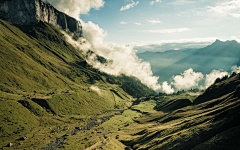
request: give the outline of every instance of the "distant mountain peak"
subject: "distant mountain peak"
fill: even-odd
[[[216,41],[212,44],[215,44],[224,43],[218,39],[216,39]]]
[[[213,44],[209,45],[211,46],[215,45],[214,46],[219,45],[222,44],[220,45],[225,44],[240,44],[235,40],[229,40],[224,42],[219,40],[220,39],[216,39],[216,40]]]
[[[235,43],[240,44],[235,40],[230,40],[232,41],[227,41],[225,42],[231,43]]]

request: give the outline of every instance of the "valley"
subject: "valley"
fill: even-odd
[[[107,112],[95,115],[83,115],[79,113],[75,115],[54,115],[51,110],[46,111],[45,108],[40,106],[34,102],[35,99],[24,100],[25,103],[14,100],[9,100],[1,101],[1,106],[3,104],[12,106],[13,109],[9,108],[7,109],[1,108],[3,114],[4,114],[3,118],[9,117],[9,120],[3,120],[1,121],[10,127],[12,127],[13,132],[16,127],[16,131],[11,134],[6,133],[6,127],[1,127],[2,131],[5,131],[2,135],[1,141],[3,149],[58,149],[100,149],[100,147],[107,149],[125,149],[126,146],[118,139],[124,135],[128,137],[128,129],[134,122],[141,126],[141,124],[137,123],[136,119],[140,119],[149,116],[154,117],[158,112],[156,108],[158,101],[168,101],[172,99],[185,98],[195,98],[186,93],[182,93],[181,95],[175,96],[154,96],[142,98],[129,102],[133,102],[133,106],[129,105],[129,107],[122,110],[115,109]],[[10,112],[23,119],[13,118],[14,115],[7,114]],[[24,127],[23,130],[17,130],[18,126]],[[120,99],[120,97],[115,96],[115,100]],[[16,126],[8,124],[12,122]],[[43,113],[40,116],[37,112]],[[35,124],[33,126],[33,120],[35,120]],[[26,121],[25,117],[30,118]],[[81,110],[76,110],[77,112],[81,112]],[[131,127],[135,129],[135,126]],[[8,144],[11,143],[11,146]]]
[[[240,122],[239,121],[239,110],[240,105],[239,92],[239,86],[240,78],[239,74],[224,81],[213,85],[204,93],[197,93],[189,91],[184,92],[178,95],[156,96],[144,97],[133,100],[133,105],[128,108],[120,110],[113,110],[96,115],[84,116],[80,114],[72,116],[54,115],[48,112],[45,116],[50,120],[42,120],[43,124],[34,127],[28,132],[17,134],[13,134],[10,139],[6,138],[2,138],[4,149],[89,149],[94,150],[104,149],[108,150],[115,149],[189,149],[209,148],[214,149],[224,149],[227,147],[233,149],[238,148]],[[216,94],[219,90],[219,93],[211,97],[213,90]],[[6,146],[8,143],[12,143],[11,147]],[[224,94],[220,91],[226,91]],[[10,105],[14,106],[12,102]],[[13,114],[15,112],[11,110]],[[16,140],[13,140],[15,136]]]
[[[48,145],[49,140],[60,137],[72,130],[76,127],[85,125],[91,116],[104,113],[126,109],[131,106],[133,98],[151,94],[155,94],[155,92],[142,84],[136,78],[124,76],[115,77],[99,71],[91,66],[87,64],[83,54],[75,49],[69,44],[65,40],[62,33],[54,26],[42,22],[37,26],[28,26],[28,32],[25,31],[24,26],[18,27],[14,26],[10,23],[0,19],[1,63],[0,84],[1,130],[1,147],[7,148],[8,147],[15,149],[20,144],[19,149],[23,149],[22,140],[17,140],[22,137],[27,137],[25,148]],[[131,97],[128,93],[131,93]]]
[[[170,50],[162,52],[150,52],[138,53],[130,46],[109,42],[104,42],[104,37],[108,34],[97,25],[90,21],[86,23],[80,19],[80,13],[74,18],[56,9],[46,0],[31,1],[27,0],[0,0],[0,149],[7,150],[103,150],[229,150],[239,150],[240,132],[240,75],[238,71],[240,51],[240,44],[235,40],[223,42],[219,40],[204,48],[187,48],[183,50]],[[155,30],[147,30],[141,31],[142,34],[148,32],[165,34],[187,32],[193,31],[187,28],[177,28],[177,29]],[[93,8],[98,11],[98,7],[87,1],[83,0],[86,14]],[[177,86],[170,79],[179,74],[182,73],[178,78],[182,82],[176,89],[172,89],[171,85]],[[120,8],[121,12],[137,6],[139,2],[132,2]],[[211,76],[206,74],[215,69],[221,70],[221,76]],[[201,82],[208,77],[209,82],[205,88],[197,85]],[[145,23],[152,24],[163,23],[159,20],[145,20]],[[190,68],[190,74],[198,77],[185,76],[182,72]],[[67,3],[48,0],[52,3],[65,4],[63,9],[69,7]],[[150,5],[164,3],[157,0],[146,3]],[[176,44],[167,43],[163,48],[172,47]],[[98,5],[104,6],[105,1],[100,0]],[[133,23],[140,28],[144,23]],[[120,21],[120,25],[130,25],[126,22]],[[184,48],[189,44],[195,43],[181,43]],[[192,72],[193,69],[202,73]],[[230,67],[236,65],[234,70]],[[152,47],[158,46],[153,43]],[[223,69],[229,72],[222,72]]]

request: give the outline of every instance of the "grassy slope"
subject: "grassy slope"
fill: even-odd
[[[240,140],[240,124],[239,120],[240,106],[240,87],[236,88],[235,85],[239,78],[239,74],[222,82],[220,88],[211,88],[199,97],[206,97],[209,93],[224,90],[224,88],[235,87],[233,90],[223,95],[219,95],[213,99],[208,100],[198,104],[194,104],[182,108],[178,108],[174,110],[164,109],[162,110],[159,106],[159,111],[151,112],[139,118],[135,119],[136,122],[125,128],[119,137],[119,140],[135,149],[143,150],[144,149],[157,149],[161,150],[170,149],[217,149],[239,149],[239,145],[238,141]],[[220,83],[212,86],[213,87],[220,85]],[[165,103],[167,108],[169,103]]]
[[[14,149],[20,149],[38,146],[38,148],[46,144],[51,140],[67,132],[67,130],[61,130],[55,133],[50,136],[51,128],[57,128],[57,125],[65,126],[71,129],[77,126],[83,126],[90,115],[118,109],[124,109],[130,106],[132,102],[132,97],[126,93],[130,89],[131,91],[135,87],[128,87],[125,91],[120,88],[121,85],[128,84],[119,77],[113,77],[100,72],[87,64],[83,55],[69,44],[65,40],[62,33],[58,29],[51,25],[42,22],[36,26],[21,27],[22,30],[5,21],[0,20],[0,111],[1,118],[0,129],[0,147],[5,146],[10,142],[15,143]],[[129,78],[128,82],[136,82],[134,84],[141,88],[136,91],[144,90],[141,94],[155,93],[142,85],[135,79]],[[32,137],[24,141],[17,141],[22,136]],[[100,90],[93,90],[92,86],[96,87]],[[24,143],[22,146],[19,142]],[[110,78],[113,82],[109,82]],[[116,85],[108,83],[116,83]]]

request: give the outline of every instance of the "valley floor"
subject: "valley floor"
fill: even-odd
[[[190,99],[195,98],[189,94],[184,94],[172,96],[164,96],[140,98],[134,101],[132,106],[124,110],[117,110],[117,109],[96,115],[84,116],[79,115],[73,116],[66,116],[48,115],[50,120],[48,125],[45,123],[41,126],[32,127],[30,131],[20,135],[9,137],[1,137],[1,146],[5,149],[39,149],[43,150],[54,149],[75,149],[98,150],[102,149],[109,150],[113,150],[136,149],[141,150],[148,149],[152,150],[159,149],[191,149],[195,150],[202,149],[235,149],[239,146],[237,141],[240,141],[240,127],[239,118],[240,106],[239,93],[236,91],[225,96],[202,103],[198,104],[192,103]],[[12,101],[8,99],[8,104]],[[13,102],[9,106],[14,105]]]

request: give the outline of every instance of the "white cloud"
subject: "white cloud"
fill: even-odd
[[[153,0],[155,1],[150,1],[150,5],[153,5],[155,3],[162,3],[162,0]]]
[[[147,21],[153,24],[161,23],[161,21],[157,20],[149,20]]]
[[[226,2],[220,3],[219,3],[215,6],[214,7],[210,6],[207,7],[209,12],[214,12],[221,15],[222,16],[226,16],[228,15],[236,18],[240,18],[239,9],[240,11],[240,0],[231,0]]]
[[[206,75],[205,84],[205,88],[207,88],[213,84],[217,78],[221,78],[227,75],[229,75],[228,72],[224,71],[223,72],[219,70],[212,70],[212,72],[211,73]]]
[[[180,74],[182,75],[177,75],[172,77],[172,81],[169,85],[167,81],[163,82],[162,85],[161,91],[162,91],[168,94],[174,93],[175,90],[187,90],[191,88],[207,89],[210,86],[214,83],[217,78],[222,78],[225,76],[230,76],[230,73],[226,72],[228,71],[220,70],[212,70],[211,73],[204,75],[200,72],[194,72],[192,68],[189,69],[184,71],[185,72]],[[231,68],[232,72],[239,73],[240,73],[240,66],[239,66],[236,65]],[[174,88],[170,87],[173,86],[174,86]]]
[[[176,5],[182,5],[191,4],[195,2],[191,0],[175,0],[174,2],[170,2],[169,4]]]
[[[128,24],[125,22],[121,21],[120,24]]]
[[[238,13],[232,13],[230,14],[232,17],[239,18],[240,18],[240,14]]]
[[[122,6],[120,10],[121,11],[127,10],[134,7],[138,5],[139,1],[135,2],[132,0],[130,1],[133,2],[126,5],[127,6]]]
[[[174,93],[174,89],[172,88],[171,87],[171,83],[170,86],[166,80],[164,83],[163,81],[162,87],[162,91],[165,93],[170,94]]]
[[[65,0],[48,0],[49,4],[50,3],[60,11],[61,11],[79,20],[79,15],[82,14],[86,14],[93,8],[97,10],[101,7],[103,7],[105,3],[104,0],[73,0],[69,1]]]
[[[218,3],[217,6],[213,7],[209,6],[208,5],[209,11],[213,11],[219,13],[225,13],[230,11],[235,10],[239,8],[240,8],[240,0],[233,0],[226,2],[222,3]]]
[[[82,22],[83,28],[83,37],[87,39],[89,42],[95,46],[101,45],[103,44],[103,40],[107,35],[106,31],[105,31],[97,25],[90,21],[87,23]]]
[[[132,46],[128,46],[114,43],[104,43],[104,38],[108,35],[105,31],[97,25],[91,22],[83,23],[83,37],[86,38],[86,41],[82,42],[81,39],[77,42],[69,38],[66,38],[68,41],[70,43],[78,49],[85,53],[89,50],[93,51],[95,54],[93,54],[87,58],[87,62],[93,66],[101,71],[109,74],[118,76],[119,75],[124,74],[128,76],[133,76],[139,79],[142,83],[155,90],[158,90],[162,87],[158,83],[158,77],[154,76],[151,69],[150,63],[144,62],[138,58],[135,51],[134,51]],[[108,62],[104,64],[100,63],[96,58],[96,54],[106,58]]]
[[[173,84],[175,88],[179,90],[182,89],[188,89],[194,87],[198,87],[199,83],[204,77],[204,75],[200,72],[194,72],[192,68],[189,69],[184,71],[185,72],[180,74],[182,75],[173,76],[173,78],[172,76],[173,82],[171,82],[172,86]]]
[[[239,67],[236,65],[231,68],[232,70],[232,72],[240,73],[240,65]]]
[[[181,32],[192,31],[188,28],[179,28],[175,29],[170,29],[156,30],[146,30],[143,32],[156,33],[172,33]]]
[[[140,23],[134,23],[137,25],[143,25]]]

